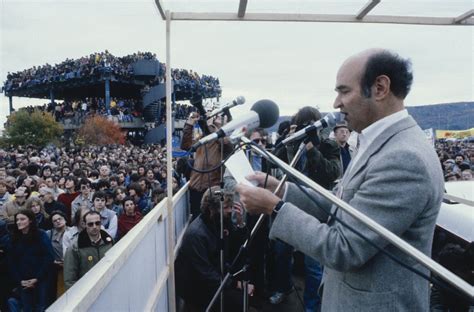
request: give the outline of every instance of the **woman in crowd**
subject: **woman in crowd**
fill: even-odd
[[[31,210],[22,209],[14,216],[15,226],[12,235],[11,249],[8,254],[8,266],[16,288],[19,298],[19,302],[14,299],[9,299],[9,305],[10,311],[19,311],[18,302],[23,312],[34,311],[43,311],[47,308],[48,277],[50,273],[54,259],[53,249],[50,241],[46,233],[37,227],[35,216]]]
[[[54,253],[54,268],[53,272],[51,289],[50,294],[50,302],[54,302],[58,297],[62,295],[65,291],[63,272],[63,262],[64,258],[63,243],[63,238],[65,235],[65,233],[73,231],[66,224],[66,219],[65,214],[61,211],[53,211],[51,215],[51,220],[53,224],[53,228],[46,232],[51,241]]]
[[[119,217],[118,224],[118,235],[119,239],[129,232],[142,218],[141,212],[136,211],[136,207],[133,198],[127,196],[124,200],[124,213]]]
[[[38,228],[44,230],[48,230],[52,228],[52,225],[49,216],[46,212],[44,208],[43,203],[39,197],[31,196],[30,197],[26,202],[26,209],[32,211],[34,214],[36,222]]]
[[[118,186],[114,191],[114,202],[112,206],[112,209],[117,215],[119,218],[123,213],[123,202],[127,195],[126,193],[127,191],[125,187]]]

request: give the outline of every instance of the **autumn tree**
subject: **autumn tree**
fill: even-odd
[[[84,124],[79,130],[77,137],[77,143],[81,144],[96,145],[121,144],[125,144],[125,136],[118,124],[104,117],[100,116],[94,116],[86,120]]]
[[[14,112],[9,116],[5,125],[5,131],[0,143],[5,146],[32,145],[40,147],[43,147],[49,143],[57,143],[63,132],[63,128],[61,124],[55,121],[54,117],[49,113],[41,111],[36,109],[31,112],[21,109],[20,111]]]

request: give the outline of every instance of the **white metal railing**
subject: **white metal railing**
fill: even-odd
[[[147,214],[142,221],[138,224],[111,249],[107,252],[106,256],[50,307],[47,311],[168,311],[168,293],[167,284],[170,273],[169,267],[167,247],[168,231],[166,198]],[[189,221],[189,204],[188,185],[186,184],[178,193],[173,196],[173,217],[175,224],[175,251],[177,251],[180,243]]]

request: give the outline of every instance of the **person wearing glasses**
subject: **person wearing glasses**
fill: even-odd
[[[80,232],[77,239],[67,251],[64,260],[64,280],[66,289],[68,289],[78,280],[84,275],[96,264],[104,257],[106,252],[113,246],[113,238],[105,231],[101,229],[102,224],[101,219],[101,215],[96,211],[89,211],[84,215],[83,220],[86,226],[85,231]]]

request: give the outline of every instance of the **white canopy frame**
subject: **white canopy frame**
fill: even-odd
[[[172,136],[171,93],[171,54],[170,50],[171,40],[171,21],[237,21],[290,22],[321,22],[344,23],[404,24],[415,25],[450,26],[474,26],[474,8],[460,15],[452,17],[402,16],[378,15],[368,15],[382,0],[369,0],[355,15],[341,14],[309,14],[287,13],[247,13],[248,0],[239,0],[238,8],[236,13],[222,12],[172,12],[164,7],[162,0],[154,0],[162,20],[166,21],[166,121],[167,169],[167,185],[172,185]],[[167,284],[169,311],[176,312],[175,297],[174,264],[174,223],[172,211],[173,203],[172,188],[168,186],[167,191],[168,229],[168,240],[167,248],[170,277]],[[474,292],[473,287],[469,285],[463,285],[472,298]]]

